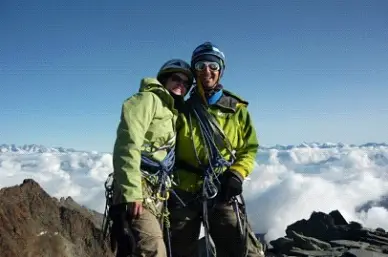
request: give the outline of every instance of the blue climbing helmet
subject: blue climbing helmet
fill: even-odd
[[[163,80],[163,77],[172,73],[181,73],[185,74],[188,78],[189,79],[189,83],[192,84],[193,82],[193,73],[192,73],[190,65],[186,62],[180,59],[171,59],[164,63],[159,70],[157,77],[158,80],[161,81]]]
[[[214,44],[210,42],[206,42],[196,47],[192,54],[191,61],[191,67],[194,67],[195,63],[201,60],[216,61],[220,66],[221,67],[220,72],[220,77],[222,76],[226,66],[225,63],[225,56],[223,52]]]

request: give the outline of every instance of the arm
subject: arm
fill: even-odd
[[[122,106],[121,119],[117,131],[117,137],[115,143],[113,155],[113,159],[114,177],[116,181],[115,185],[119,187],[118,190],[122,193],[122,202],[129,202],[140,201],[143,199],[142,188],[142,181],[140,168],[141,160],[141,148],[144,142],[144,137],[155,114],[157,102],[153,93],[145,92],[147,93],[138,93],[127,100]]]
[[[241,114],[239,118],[240,128],[242,133],[244,145],[236,150],[236,160],[234,164],[229,169],[238,175],[242,180],[246,177],[252,172],[259,145],[255,129],[253,124],[249,113],[245,106],[241,110]]]

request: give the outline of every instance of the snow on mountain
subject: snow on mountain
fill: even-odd
[[[375,143],[371,142],[360,145],[350,144],[340,143],[342,142],[336,143],[326,142],[322,143],[316,142],[305,142],[298,145],[282,145],[278,144],[273,146],[260,146],[260,151],[265,151],[273,149],[280,150],[289,150],[299,148],[329,149],[338,148],[353,148],[351,147],[367,148],[388,147],[388,143]],[[0,144],[0,153],[10,152],[17,153],[60,153],[83,152],[96,152],[94,151],[85,151],[77,150],[73,148],[55,147],[47,147],[43,145],[35,144],[16,145],[14,144]]]
[[[46,147],[42,145],[34,144],[27,144],[19,146],[18,146],[14,144],[1,144],[0,147],[0,153],[12,152],[13,153],[20,153],[24,154],[29,153],[65,153],[76,152],[76,150],[72,148],[54,147]]]
[[[336,148],[346,148],[357,147],[361,148],[370,147],[388,147],[388,143],[375,143],[371,142],[359,145],[353,144],[347,144],[339,142],[338,143],[326,142],[322,143],[316,142],[305,142],[298,145],[282,145],[278,144],[273,146],[269,146],[265,145],[260,146],[260,149],[263,150],[275,149],[278,150],[289,150],[297,148],[319,148],[323,149]]]

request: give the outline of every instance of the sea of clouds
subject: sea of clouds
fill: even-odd
[[[260,148],[254,170],[244,185],[244,194],[249,217],[255,232],[266,233],[266,240],[272,240],[285,235],[285,230],[288,225],[300,219],[309,217],[313,211],[329,212],[336,209],[340,211],[348,221],[357,221],[365,226],[373,228],[380,227],[388,230],[388,206],[380,206],[379,201],[388,195],[388,144],[368,144],[359,146],[342,144],[323,144],[311,143],[297,146],[277,146]],[[111,153],[88,152],[59,148],[49,148],[33,145],[19,147],[12,145],[0,145],[0,188],[20,184],[26,178],[31,178],[38,182],[51,196],[60,198],[70,196],[79,203],[102,213],[105,206],[104,183],[109,173],[113,171]],[[359,209],[368,202],[377,203],[371,207]]]

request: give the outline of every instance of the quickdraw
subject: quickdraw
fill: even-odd
[[[109,209],[113,202],[113,173],[110,173],[107,178],[104,184],[105,190],[105,195],[106,201],[103,219],[102,226],[102,240],[104,241],[109,233],[109,229],[112,225],[112,221],[109,217]]]

